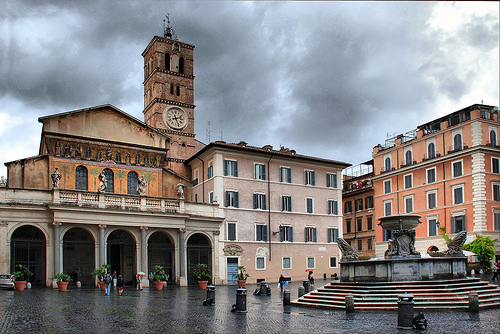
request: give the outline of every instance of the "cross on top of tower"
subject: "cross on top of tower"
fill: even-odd
[[[166,16],[166,18],[168,20],[163,19],[164,25],[164,37],[170,39],[174,38],[173,39],[177,40],[177,36],[175,34],[174,30],[170,25],[170,21],[169,16],[170,16],[169,12]],[[167,24],[165,26],[165,22],[166,20]]]

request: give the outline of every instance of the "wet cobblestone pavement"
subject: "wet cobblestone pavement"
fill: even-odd
[[[131,287],[126,287],[123,296],[119,296],[115,289],[109,297],[96,288],[78,289],[72,286],[65,294],[56,289],[40,288],[16,292],[12,290],[0,290],[0,333],[7,333],[265,333],[410,333],[414,332],[431,333],[500,333],[500,309],[484,310],[479,313],[457,312],[428,312],[424,313],[428,323],[427,331],[397,330],[397,312],[363,313],[347,314],[343,312],[283,305],[281,292],[275,288],[275,284],[270,284],[273,288],[271,296],[254,296],[253,291],[258,287],[254,284],[247,284],[247,314],[231,313],[231,307],[236,301],[236,286],[217,286],[215,293],[217,303],[213,306],[202,306],[207,292],[196,287],[183,288],[170,286],[162,291],[148,290],[138,291]],[[294,282],[290,286],[292,300],[297,298],[299,282]]]

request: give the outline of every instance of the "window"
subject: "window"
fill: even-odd
[[[459,216],[451,217],[451,233],[457,233],[462,231],[466,231],[466,216],[464,215]]]
[[[330,257],[329,269],[330,268],[337,268],[338,264],[337,266],[337,257]]]
[[[494,229],[495,231],[499,231],[500,229],[500,212],[495,212],[494,215]]]
[[[406,197],[405,200],[405,211],[406,213],[410,213],[413,212],[413,197]]]
[[[453,172],[453,177],[457,177],[462,176],[462,161],[457,161],[452,164]]]
[[[282,269],[289,269],[293,268],[291,266],[291,258],[289,257],[283,257],[282,260]]]
[[[104,169],[104,175],[106,179],[107,183],[105,190],[106,193],[114,193],[114,174],[112,170],[107,168],[108,169]]]
[[[390,171],[391,169],[391,161],[390,157],[387,157],[385,160],[385,171]]]
[[[256,257],[256,270],[263,270],[267,269],[265,267],[265,257]]]
[[[334,200],[328,200],[328,214],[332,215],[337,215],[338,213],[338,202]]]
[[[496,201],[500,201],[500,184],[493,184],[493,200]]]
[[[315,258],[313,257],[307,257],[307,268],[310,269],[315,269]]]
[[[282,182],[291,183],[291,168],[287,167],[281,167],[280,180]]]
[[[315,227],[306,227],[305,230],[305,242],[317,242],[317,238],[316,229]]]
[[[226,191],[226,207],[232,207],[239,208],[238,193],[237,191]]]
[[[462,150],[462,138],[461,134],[456,134],[453,139],[454,143],[453,150]]]
[[[253,196],[254,205],[254,209],[258,209],[265,210],[267,209],[266,204],[266,195],[264,194],[259,194],[255,193]]]
[[[173,95],[174,93],[174,85],[172,84],[170,84],[170,94]]]
[[[179,96],[180,96],[180,86],[176,86],[176,95]]]
[[[237,177],[238,175],[237,161],[231,160],[224,160],[224,175],[226,176],[230,176]]]
[[[461,186],[459,187],[457,187],[453,188],[453,198],[454,196],[453,203],[456,204],[460,204],[464,202],[463,195],[463,187]]]
[[[428,209],[433,209],[437,207],[437,203],[436,194],[437,196],[436,192],[429,192],[427,195],[428,205]]]
[[[357,244],[358,246],[358,251],[362,251],[363,249],[363,244],[362,240],[358,240]]]
[[[127,182],[128,194],[131,195],[137,195],[138,193],[138,175],[137,173],[132,171],[133,172],[129,172],[127,178]]]
[[[413,188],[412,187],[412,174],[408,174],[410,175],[405,175],[404,177],[405,189]]]
[[[313,171],[306,170],[305,173],[305,184],[308,185],[315,185],[315,172]]]
[[[391,180],[386,180],[388,181],[384,181],[384,193],[387,194],[391,192]]]
[[[392,215],[392,201],[388,201],[384,203],[384,207],[385,215],[388,216]]]
[[[212,204],[214,203],[214,195],[213,191],[210,191],[209,194],[209,203]]]
[[[292,200],[291,196],[286,195],[282,195],[281,198],[281,211],[285,211],[290,212],[292,211]]]
[[[356,199],[355,202],[355,207],[356,211],[362,211],[363,209],[363,199]]]
[[[427,170],[427,183],[432,183],[436,182],[436,170],[435,168],[431,168]]]
[[[348,201],[344,203],[344,213],[351,213],[352,211],[352,202],[350,201]]]
[[[213,177],[213,162],[209,162],[209,164],[207,168],[207,179],[209,179]]]
[[[267,225],[263,224],[256,224],[256,241],[268,241]]]
[[[365,198],[365,209],[370,209],[374,208],[373,203],[373,196],[369,196]]]
[[[192,186],[196,186],[198,184],[199,180],[199,171],[197,168],[194,172],[193,180],[192,182]]]
[[[409,150],[407,152],[406,150],[405,157],[405,164],[407,165],[411,165],[412,163],[412,152],[413,151]]]
[[[76,169],[75,189],[78,190],[88,191],[88,171],[86,167],[82,166],[78,166]]]
[[[367,217],[367,230],[372,230],[373,228],[373,219],[370,215],[370,217]]]
[[[346,220],[346,233],[351,233],[351,220]]]
[[[170,55],[169,53],[165,53],[165,70],[170,71]]]
[[[326,186],[328,187],[337,188],[337,175],[335,174],[327,173],[326,176]]]
[[[313,213],[313,198],[306,198],[306,212],[309,213]]]
[[[491,130],[490,133],[490,145],[494,147],[496,146],[496,132],[493,130]]]
[[[492,158],[492,172],[495,173],[500,173],[500,159],[498,158]]]
[[[328,228],[327,232],[328,234],[328,243],[337,242],[337,238],[339,237],[339,230],[336,228]]]
[[[286,241],[291,242],[293,242],[293,227],[291,226],[281,226],[280,229],[280,241],[282,242]]]
[[[184,73],[184,59],[185,58],[181,57],[179,59],[179,73]]]
[[[373,248],[372,239],[370,238],[368,239],[367,240],[367,248],[368,250],[372,250]]]
[[[266,180],[266,169],[264,164],[255,164],[255,179],[262,180]]]
[[[428,221],[429,235],[430,236],[436,236],[437,234],[437,219],[431,219]]]
[[[357,221],[357,231],[362,231],[363,229],[362,218],[358,218]]]
[[[232,241],[236,240],[236,223],[232,223],[228,222],[227,225],[227,240],[231,240]]]
[[[383,230],[383,241],[387,241],[391,239],[392,239],[392,230]]]
[[[427,158],[432,159],[430,158],[435,158],[436,156],[435,148],[435,144],[434,143],[430,143],[428,146],[427,151]]]

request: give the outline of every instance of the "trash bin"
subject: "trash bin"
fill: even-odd
[[[414,302],[413,300],[414,296],[410,294],[402,294],[398,296],[398,322],[397,329],[413,329],[413,312]]]
[[[243,288],[239,288],[237,289],[236,290],[236,298],[235,311],[241,313],[245,313],[247,312],[246,301],[247,293],[247,289]]]
[[[211,304],[209,305],[214,305],[215,303],[215,286],[211,285],[208,285],[206,289],[206,294],[207,298],[206,301],[207,301]]]
[[[305,294],[309,293],[309,280],[303,280],[304,292]]]

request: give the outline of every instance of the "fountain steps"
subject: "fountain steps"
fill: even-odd
[[[436,281],[400,282],[382,282],[378,283],[370,282],[365,283],[341,282],[334,282],[326,285],[303,296],[292,302],[292,304],[305,306],[340,309],[345,309],[345,297],[347,293],[352,293],[356,310],[397,310],[398,295],[405,293],[412,294],[414,298],[414,310],[467,310],[469,306],[469,295],[472,291],[478,294],[479,305],[480,309],[500,307],[500,287],[478,279],[465,279]]]

